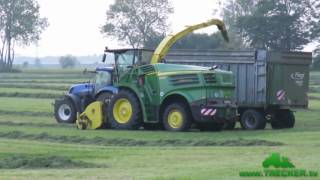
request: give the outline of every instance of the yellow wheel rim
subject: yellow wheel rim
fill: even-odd
[[[171,128],[177,129],[182,127],[183,123],[183,115],[180,111],[176,110],[173,110],[169,112],[168,117],[168,123]]]
[[[128,123],[132,115],[132,107],[131,103],[127,99],[123,98],[117,100],[113,108],[113,113],[115,120],[119,123],[123,124]]]

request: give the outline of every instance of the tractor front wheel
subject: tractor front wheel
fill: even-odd
[[[141,109],[139,104],[139,100],[136,97],[132,92],[126,90],[122,90],[117,94],[112,97],[110,102],[107,108],[108,119],[112,128],[117,129],[128,130],[132,130],[140,128],[141,124]]]
[[[74,123],[76,120],[76,116],[77,112],[75,107],[72,101],[67,98],[64,98],[60,100],[56,100],[54,106],[54,113],[55,119],[56,119],[58,123]]]
[[[178,131],[186,131],[190,129],[192,121],[191,118],[192,117],[188,110],[189,108],[183,103],[174,103],[172,104],[167,106],[164,111],[163,120],[163,125],[166,130],[171,131],[177,132]]]

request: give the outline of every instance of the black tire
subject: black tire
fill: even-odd
[[[175,103],[173,103],[168,105],[165,109],[164,111],[162,120],[164,128],[165,129],[169,131],[177,132],[182,131],[186,131],[190,129],[192,122],[192,118],[191,120],[192,115],[191,114],[188,110],[189,109],[186,104],[179,102]],[[170,118],[180,118],[176,116],[179,116],[180,116],[181,120],[181,122],[173,122],[177,120],[175,120],[169,121],[169,115],[173,117]],[[172,114],[172,113],[176,113],[176,114]]]
[[[236,125],[236,121],[232,121],[234,122],[229,122],[225,123],[223,129],[228,130],[234,130]]]
[[[62,98],[64,99],[57,100],[55,101],[54,108],[54,114],[55,118],[58,123],[75,123],[76,119],[77,113],[76,109],[73,103],[70,99],[66,98]]]
[[[133,93],[127,90],[121,90],[120,92],[112,97],[110,103],[107,108],[107,114],[109,122],[110,122],[111,128],[125,130],[135,130],[140,128],[142,123],[141,122],[142,117],[141,114],[141,109],[139,103],[139,101]],[[129,113],[128,117],[123,117],[127,119],[124,119],[120,117],[121,116],[120,109],[116,109],[116,103],[122,103],[119,101],[126,101],[127,104],[130,104],[131,109],[131,113]],[[123,110],[128,112],[128,109]],[[120,116],[117,116],[117,114],[120,115]]]
[[[101,93],[97,96],[96,101],[99,101],[103,103],[103,108],[102,106],[103,111],[104,121],[102,128],[110,128],[111,126],[109,120],[108,122],[107,112],[107,108],[110,103],[111,99],[113,95],[112,93],[104,92],[102,93]]]
[[[111,99],[113,95],[112,93],[104,92],[102,93],[101,93],[97,96],[96,101],[100,101],[101,102],[105,105],[107,106],[110,102]]]
[[[271,121],[271,123],[270,123],[272,128],[275,129],[293,128],[295,124],[295,117],[292,111],[288,110],[279,110],[274,113],[274,117]]]
[[[241,126],[243,129],[248,130],[256,130],[263,129],[266,127],[266,123],[267,123],[266,119],[263,113],[256,110],[250,109],[248,110],[246,110],[241,116],[241,121],[240,119]]]
[[[223,130],[223,129],[225,125],[225,123],[202,123],[198,125],[198,126],[201,132],[202,131],[215,131],[217,132]]]

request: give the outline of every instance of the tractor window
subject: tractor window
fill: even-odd
[[[95,82],[95,90],[97,91],[102,88],[104,87],[112,84],[112,76],[110,72],[104,71],[99,71],[98,73],[97,71]]]

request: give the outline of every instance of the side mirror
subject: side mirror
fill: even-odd
[[[106,60],[106,54],[104,52],[102,60],[103,64]]]

